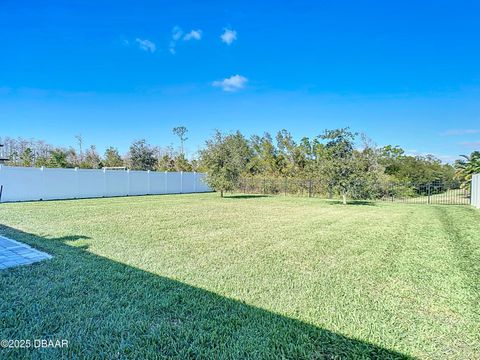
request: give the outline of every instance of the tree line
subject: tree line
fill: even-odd
[[[131,144],[127,153],[122,156],[116,147],[108,147],[102,156],[93,144],[85,149],[82,136],[77,136],[77,145],[66,148],[56,147],[42,141],[6,138],[0,140],[5,146],[9,160],[6,164],[13,166],[78,167],[82,168],[123,167],[135,170],[168,171],[199,171],[207,173],[207,181],[210,186],[221,193],[234,190],[241,178],[298,179],[314,179],[320,181],[329,191],[333,191],[343,197],[352,196],[367,198],[372,196],[380,187],[392,182],[423,184],[435,182],[448,182],[459,181],[467,188],[472,174],[480,171],[480,152],[475,152],[452,165],[443,163],[437,158],[431,155],[409,155],[399,146],[389,145],[378,147],[365,135],[354,132],[347,128],[329,129],[314,137],[304,137],[297,141],[288,130],[282,129],[273,136],[269,133],[247,137],[239,131],[225,134],[218,131],[208,140],[197,156],[189,159],[185,156],[184,145],[187,140],[188,129],[182,125],[171,130],[179,139],[179,148],[151,146],[144,140],[136,140]]]
[[[364,199],[375,198],[391,184],[403,184],[405,191],[409,191],[413,185],[419,186],[436,182],[451,187],[460,182],[468,188],[472,171],[480,171],[480,167],[471,166],[470,158],[477,159],[477,156],[465,157],[465,161],[458,161],[453,165],[444,163],[433,155],[408,155],[401,147],[390,145],[378,147],[365,135],[354,132],[348,128],[328,129],[314,138],[304,137],[296,142],[288,130],[281,130],[273,138],[268,132],[261,136],[255,135],[248,139],[239,131],[227,134],[216,132],[214,136],[206,142],[206,146],[200,153],[200,162],[207,170],[207,181],[211,187],[219,191],[222,196],[224,192],[237,190],[241,179],[247,178],[290,179],[314,179],[324,193],[341,195],[345,204],[347,196]],[[462,168],[468,169],[468,175]]]
[[[88,169],[98,169],[106,167],[113,168],[119,168],[123,167],[135,170],[168,171],[198,171],[198,162],[195,158],[187,159],[184,150],[184,143],[187,139],[186,134],[188,130],[183,126],[173,128],[172,132],[179,137],[181,145],[179,151],[170,146],[166,147],[152,146],[143,139],[132,142],[127,153],[122,156],[117,148],[111,146],[106,149],[103,155],[98,152],[95,145],[90,145],[85,150],[82,135],[75,136],[77,142],[76,146],[62,147],[54,146],[41,140],[4,137],[0,139],[0,144],[4,145],[5,156],[9,159],[5,164],[11,166],[37,167],[72,168],[76,167]]]

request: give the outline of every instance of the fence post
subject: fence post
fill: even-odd
[[[168,182],[167,184],[168,176],[167,171],[164,172],[165,180],[165,194],[169,193],[168,192]]]
[[[431,204],[431,184],[428,184],[428,189],[427,187],[428,191],[428,204]]]
[[[313,196],[312,195],[312,181],[313,180],[309,179],[309,197]]]
[[[76,198],[80,198],[80,182],[79,178],[78,167],[77,167],[74,168],[76,181]]]
[[[196,171],[194,171],[193,174],[193,191],[194,193],[198,192],[196,190],[196,183],[197,179],[196,175]]]
[[[148,195],[151,194],[151,190],[150,177],[150,170],[147,170],[147,193]]]
[[[104,186],[103,197],[106,197],[107,195],[107,181],[106,174],[106,170],[104,167],[103,172],[104,182]]]
[[[284,191],[284,195],[287,196],[288,183],[288,179],[286,176],[285,179],[284,186],[285,184]]]
[[[263,193],[265,196],[266,192],[266,180],[264,177],[263,182]]]
[[[180,174],[180,193],[183,193],[183,171],[181,171]]]
[[[46,190],[45,173],[45,169],[43,165],[40,169],[42,175],[41,176],[42,185],[41,186],[42,191],[41,192],[41,200],[44,200],[46,194]]]
[[[127,176],[127,195],[128,197],[131,193],[131,188],[130,173],[130,169],[128,169],[126,170]]]
[[[3,166],[0,163],[0,202],[1,204],[1,199],[3,191],[3,184],[1,183],[2,173]]]

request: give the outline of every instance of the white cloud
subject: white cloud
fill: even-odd
[[[156,45],[152,42],[148,40],[143,40],[138,38],[137,37],[135,41],[138,43],[139,48],[143,50],[148,52],[152,52],[152,53],[156,51]]]
[[[236,91],[244,88],[248,80],[246,77],[237,74],[219,81],[214,81],[211,86],[223,88],[221,89],[224,91],[230,92],[234,92]]]
[[[184,32],[179,26],[175,26],[172,30],[172,35],[169,46],[169,51],[172,55],[176,54],[176,50],[177,42],[183,37],[184,42],[185,41],[194,40],[201,40],[202,36],[202,31],[198,29],[199,30],[192,30],[189,32],[185,34]]]
[[[200,30],[192,30],[188,33],[184,35],[183,40],[187,41],[192,40],[200,40],[202,37],[202,31]]]
[[[229,45],[234,42],[237,38],[237,32],[234,30],[229,29],[225,28],[224,31],[220,37],[222,41],[228,45]]]

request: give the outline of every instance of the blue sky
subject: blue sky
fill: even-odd
[[[239,129],[247,135],[286,128],[297,138],[319,135],[323,129],[348,126],[357,131],[366,132],[378,145],[397,144],[412,153],[431,153],[450,161],[458,155],[480,148],[480,1],[277,1],[273,2],[227,1],[25,1],[1,0],[0,7],[0,136],[39,138],[60,146],[75,144],[75,134],[81,133],[86,144],[96,144],[100,151],[111,144],[125,153],[131,140],[143,138],[155,145],[178,145],[171,128],[184,124],[189,130],[187,148],[192,155],[216,129],[227,131]]]

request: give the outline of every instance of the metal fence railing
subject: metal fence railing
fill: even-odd
[[[460,183],[455,181],[437,181],[429,183],[399,183],[377,184],[373,186],[366,187],[361,185],[352,187],[349,192],[349,198],[360,200],[373,200],[420,204],[439,204],[462,205],[470,204],[470,192],[466,189],[460,187]],[[251,194],[261,194],[317,197],[329,199],[341,197],[339,193],[335,191],[333,187],[321,180],[313,179],[271,178],[242,178],[237,185],[236,191]]]
[[[431,183],[422,183],[418,184],[412,183],[396,183],[388,185],[381,199],[385,201],[399,202],[421,204],[434,204],[457,205],[466,205],[470,204],[470,193],[468,189],[460,187],[460,182],[454,182],[436,181]]]

